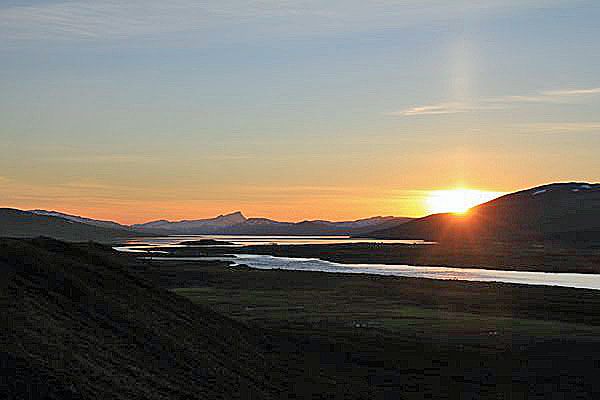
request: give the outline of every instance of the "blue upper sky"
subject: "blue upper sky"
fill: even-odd
[[[157,217],[201,217],[242,208],[249,215],[287,219],[320,218],[344,219],[380,214],[423,215],[423,198],[428,190],[462,187],[504,192],[553,181],[572,180],[597,181],[600,168],[600,1],[479,0],[263,1],[106,1],[76,0],[72,1],[5,1],[0,4],[0,184],[6,207],[51,208],[132,222]]]

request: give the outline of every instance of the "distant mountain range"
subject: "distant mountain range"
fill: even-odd
[[[22,237],[44,235],[72,241],[74,236],[80,240],[98,239],[104,237],[119,237],[153,235],[219,234],[240,235],[355,235],[396,226],[411,220],[411,218],[384,216],[380,216],[352,221],[335,222],[323,220],[317,220],[298,222],[281,222],[264,218],[246,218],[240,211],[208,219],[173,221],[161,220],[127,226],[112,221],[98,220],[55,211],[39,210],[26,211],[5,209],[4,214],[0,213],[0,236]],[[73,231],[73,235],[68,234],[69,229]],[[13,221],[14,217],[19,217],[17,221]]]
[[[269,235],[345,235],[358,234],[379,229],[383,229],[407,222],[412,218],[380,216],[352,221],[335,222],[323,220],[302,221],[297,223],[289,222],[281,222],[265,218],[246,218],[240,211],[210,219],[176,221],[172,222],[164,220],[132,225],[133,229],[158,233],[163,232],[168,232],[172,234],[218,234]]]
[[[140,224],[135,224],[130,227],[147,231],[153,231],[168,232],[172,234],[200,234],[213,233],[229,227],[244,223],[247,220],[240,211],[225,215],[221,215],[217,217],[208,219],[173,221],[161,220]]]
[[[0,236],[27,237],[43,235],[68,240],[102,240],[144,235],[203,234],[256,235],[349,235],[357,237],[396,239],[457,240],[496,240],[500,241],[525,240],[556,240],[581,243],[600,242],[600,184],[593,184],[573,182],[549,184],[509,194],[474,207],[465,214],[446,213],[434,214],[419,219],[385,216],[380,216],[352,221],[335,222],[322,220],[296,222],[282,222],[264,218],[246,218],[240,211],[208,219],[173,221],[162,220],[128,226],[109,221],[98,220],[52,211],[40,210],[24,211],[12,209],[0,209]]]
[[[579,243],[600,242],[600,184],[573,183],[558,183],[541,186],[509,194],[495,199],[472,208],[465,215],[449,213],[434,214],[393,227],[368,233],[366,237],[381,238],[443,240],[499,240],[503,241],[518,240],[556,240]]]

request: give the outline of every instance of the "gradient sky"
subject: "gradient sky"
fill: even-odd
[[[554,181],[599,181],[600,160],[600,1],[520,0],[344,0],[97,1],[7,0],[0,2],[0,206],[25,209],[43,208],[129,223],[158,219],[200,218],[241,209],[246,215],[291,220],[322,218],[341,220],[377,215],[424,216],[428,191],[461,187],[505,193]]]

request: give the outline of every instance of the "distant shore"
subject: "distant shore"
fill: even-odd
[[[505,270],[596,274],[600,273],[600,248],[577,249],[547,245],[493,244],[474,243],[460,244],[416,245],[359,243],[345,244],[276,245],[263,245],[239,247],[234,250],[230,247],[164,247],[156,246],[155,250],[165,251],[176,257],[215,256],[226,254],[259,254],[283,257],[312,258],[347,264],[392,264]]]

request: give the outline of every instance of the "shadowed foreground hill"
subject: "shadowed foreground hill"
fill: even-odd
[[[162,290],[154,288],[131,274],[114,259],[108,258],[106,250],[98,245],[73,245],[51,240],[38,239],[30,241],[3,240],[0,244],[0,265],[2,269],[2,312],[3,364],[11,366],[15,376],[4,376],[4,393],[36,392],[33,398],[78,398],[130,398],[234,397],[246,395],[265,397],[272,391],[264,376],[264,360],[255,344],[248,339],[249,332],[241,325]]]
[[[400,238],[439,240],[499,240],[503,241],[520,240],[557,240],[579,244],[594,242],[600,242],[600,184],[572,183],[560,183],[542,186],[506,195],[475,207],[464,215],[448,213],[430,215],[393,228],[372,232],[364,236],[380,238]]]
[[[65,219],[60,217],[35,214],[31,212],[8,208],[0,208],[0,237],[10,237],[21,238],[43,236],[52,237],[57,239],[75,241],[84,241],[91,240],[104,242],[108,242],[115,239],[136,236],[146,236],[149,234],[144,234],[128,229],[117,229],[95,226]]]
[[[289,380],[288,366],[277,367],[266,349],[266,340],[261,333],[165,290],[155,287],[139,275],[132,266],[143,267],[128,257],[113,253],[109,248],[95,244],[69,244],[51,239],[0,239],[0,254],[1,362],[0,392],[10,398],[46,399],[95,398],[131,399],[232,398],[287,398],[287,392],[319,391],[324,389],[302,376]],[[300,387],[293,382],[305,382]]]

